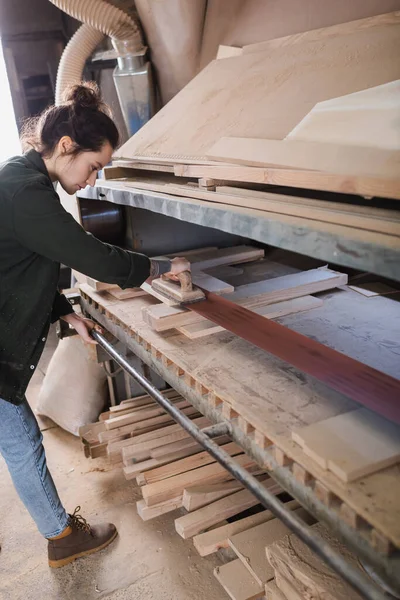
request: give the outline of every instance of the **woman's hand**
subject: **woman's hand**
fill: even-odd
[[[61,317],[61,318],[72,326],[80,336],[84,342],[92,344],[97,344],[97,343],[90,334],[90,331],[94,329],[100,333],[104,333],[101,327],[90,319],[82,317],[76,313],[72,313]]]
[[[166,273],[167,277],[174,280],[178,280],[178,275],[183,272],[191,270],[191,266],[189,261],[182,257],[178,257],[171,260],[171,268],[170,272]]]

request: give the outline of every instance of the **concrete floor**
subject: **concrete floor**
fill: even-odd
[[[4,462],[0,456],[0,600],[92,600],[102,598],[115,600],[227,600],[227,596],[213,576],[213,567],[223,562],[218,555],[200,559],[190,540],[183,541],[174,529],[174,513],[145,523],[137,516],[135,503],[142,496],[131,482],[126,481],[121,470],[111,470],[104,459],[91,460],[84,457],[79,440],[61,429],[48,419],[40,419],[49,466],[66,510],[71,513],[78,504],[82,506],[81,514],[91,522],[106,520],[115,522],[120,535],[110,547],[92,556],[79,560],[61,569],[50,569],[47,564],[47,543],[38,532],[28,513],[16,494]],[[38,368],[26,395],[33,408],[49,361],[56,344],[54,334],[50,339]]]

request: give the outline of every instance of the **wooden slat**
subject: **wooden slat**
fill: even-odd
[[[146,484],[154,483],[159,481],[164,480],[179,474],[190,471],[209,464],[215,463],[216,461],[206,450],[190,457],[185,458],[163,466],[157,467],[144,473],[143,478]],[[232,442],[222,446],[223,450],[231,456],[234,456],[243,452],[243,450],[238,445]]]
[[[272,512],[268,510],[264,510],[260,512],[238,520],[221,527],[207,531],[198,535],[194,536],[193,541],[195,547],[201,556],[206,556],[213,553],[222,548],[229,547],[229,538],[244,531],[246,531],[256,526],[275,518]],[[291,510],[301,507],[297,501],[293,500],[285,504],[285,508]]]
[[[312,458],[325,469],[329,469],[343,481],[353,481],[359,478],[400,462],[400,426],[390,422],[366,409],[360,409],[336,416],[292,432],[292,439],[300,445],[306,454]]]
[[[214,525],[222,520],[233,516],[258,504],[259,502],[252,493],[245,489],[195,511],[175,520],[175,527],[177,532],[185,539],[189,538]],[[281,488],[272,479],[268,478],[263,482],[271,493],[277,494],[281,492]]]
[[[270,319],[278,318],[285,315],[292,314],[313,309],[322,306],[324,300],[311,296],[306,296],[285,301],[274,304],[252,308],[251,311]],[[224,331],[224,329],[211,321],[208,320],[204,321],[200,321],[184,326],[178,328],[178,331],[190,339],[196,339]]]
[[[306,189],[318,190],[365,196],[373,196],[396,199],[400,199],[400,178],[390,179],[362,176],[349,176],[312,171],[276,168],[249,167],[243,166],[210,166],[188,165],[178,165],[174,167],[174,174],[183,177],[209,177],[218,180],[227,180],[237,182],[257,183]]]
[[[264,586],[260,586],[248,572],[239,559],[215,568],[214,571],[214,575],[232,600],[256,600],[264,597]]]
[[[189,488],[185,488],[183,494],[183,507],[189,512],[193,511],[242,489],[243,489],[243,485],[236,480],[221,483],[196,486],[190,486]]]
[[[134,423],[155,417],[160,416],[165,414],[165,410],[161,407],[157,407],[146,410],[140,411],[124,416],[113,418],[105,421],[105,426],[107,430],[113,429],[124,426],[129,424]],[[181,400],[174,405],[180,409],[186,408],[191,405],[185,400]]]
[[[323,171],[329,173],[345,175],[362,175],[393,178],[397,177],[400,170],[400,152],[393,150],[377,148],[352,146],[292,139],[284,140],[273,140],[254,138],[244,138],[222,137],[208,151],[208,156],[216,160],[251,166],[264,167],[277,167]]]
[[[195,484],[199,485],[203,483],[223,482],[232,479],[232,475],[219,463],[215,463],[184,473],[175,476],[161,481],[143,486],[142,489],[143,498],[149,506],[175,496],[179,493],[183,493],[183,489]],[[236,463],[246,468],[250,468],[255,464],[254,460],[243,454],[235,458]]]
[[[180,432],[183,428],[178,424],[174,423],[174,424],[159,428],[153,430],[145,433],[134,435],[126,439],[114,441],[110,441],[108,444],[108,454],[111,455],[122,451],[122,449],[133,445],[137,445],[152,440],[161,438],[173,433]],[[201,416],[193,420],[193,423],[200,427],[204,426],[205,424],[210,422],[205,417]]]
[[[147,506],[143,499],[136,503],[138,513],[142,520],[145,521],[155,518],[172,511],[179,509],[182,505],[182,495],[173,498],[159,504],[152,506]]]

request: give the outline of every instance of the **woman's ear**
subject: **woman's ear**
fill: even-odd
[[[64,136],[59,140],[58,144],[58,148],[59,152],[61,155],[70,154],[74,147],[74,144],[70,136]]]

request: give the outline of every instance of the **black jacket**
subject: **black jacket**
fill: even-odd
[[[100,281],[117,284],[122,288],[139,286],[150,275],[150,259],[144,255],[130,252],[102,242],[86,232],[62,206],[40,154],[31,149],[26,155],[13,158],[0,166],[0,397],[15,404],[21,404],[26,388],[42,353],[50,324],[60,317],[73,312],[72,306],[57,290],[60,262]]]

